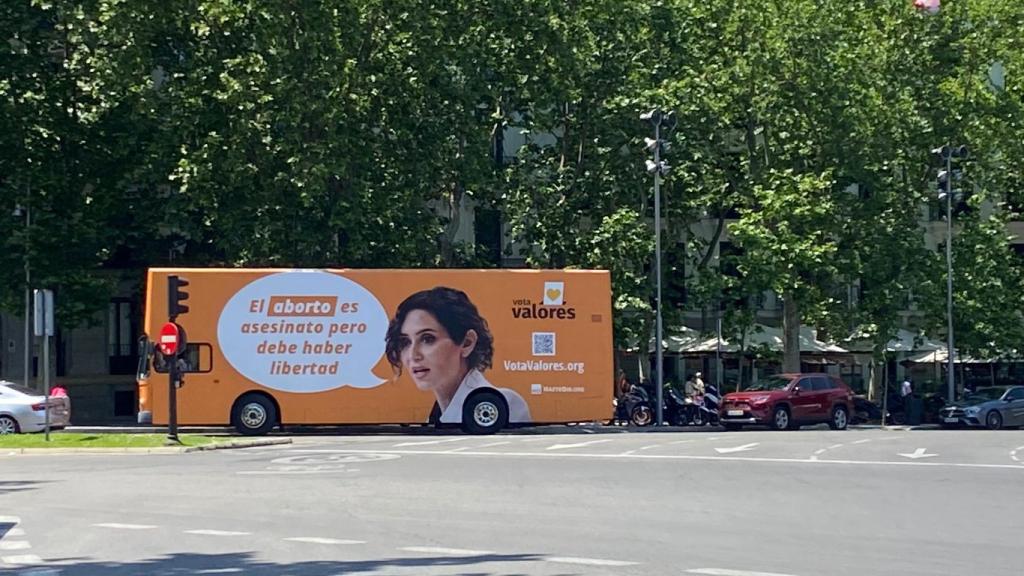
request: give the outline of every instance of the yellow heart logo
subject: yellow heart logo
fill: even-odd
[[[557,289],[547,289],[546,294],[548,300],[553,301],[558,300],[561,295],[561,291]]]

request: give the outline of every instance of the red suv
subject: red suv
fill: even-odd
[[[819,373],[809,374],[781,374],[770,376],[748,385],[740,392],[729,393],[724,396],[720,409],[720,419],[726,430],[736,430],[747,424],[766,425],[776,430],[797,429],[800,425],[826,423],[834,430],[846,429],[853,410],[854,395],[850,388],[838,378]]]

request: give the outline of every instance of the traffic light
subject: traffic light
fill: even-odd
[[[186,278],[175,275],[168,276],[168,313],[169,319],[173,322],[178,315],[189,313],[189,307],[182,303],[189,299],[189,294],[181,289],[190,285]]]

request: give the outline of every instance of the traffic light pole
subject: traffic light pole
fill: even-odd
[[[664,383],[662,301],[662,279],[661,244],[660,170],[656,170],[654,182],[655,210],[655,236],[656,244],[655,248],[656,288],[656,348],[657,390],[656,394],[657,406],[656,424],[660,427],[663,423],[663,393]],[[660,122],[655,124],[655,139],[658,143],[654,148],[654,162],[660,166]]]
[[[948,402],[955,402],[955,384],[954,357],[955,353],[953,323],[953,270],[952,247],[952,152],[945,154],[946,166],[946,222],[947,226],[946,249],[947,271],[947,335],[948,339],[947,368]]]
[[[176,392],[180,376],[176,354],[167,358],[169,365],[168,369],[169,381],[169,414],[167,439],[168,443],[180,443],[177,427],[177,407]]]

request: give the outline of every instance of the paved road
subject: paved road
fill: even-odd
[[[702,574],[712,576],[794,575],[798,576],[986,574],[1019,576],[1024,568],[1020,554],[1024,500],[1018,493],[1024,479],[1024,433],[975,431],[807,430],[783,433],[753,430],[734,433],[606,434],[466,436],[392,436],[300,437],[287,446],[186,454],[0,455],[0,573],[38,576],[231,574],[332,576],[337,574],[446,575]]]

